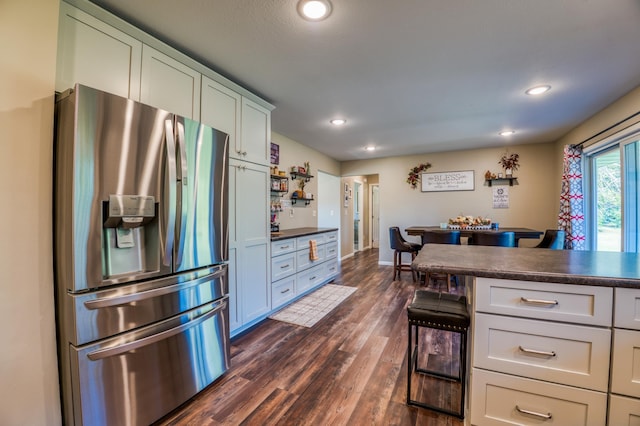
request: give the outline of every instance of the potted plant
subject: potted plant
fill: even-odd
[[[299,189],[295,191],[293,196],[296,198],[305,198],[304,188],[307,181],[303,178],[299,178],[297,183]]]
[[[519,168],[519,154],[516,153],[508,154],[508,152],[505,152],[498,162],[503,167],[505,171],[506,177],[511,178],[513,172]]]

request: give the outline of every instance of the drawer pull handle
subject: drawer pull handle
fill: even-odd
[[[288,264],[281,266],[281,269],[285,269],[290,267],[290,265]]]
[[[281,290],[281,294],[284,294],[290,291],[290,289],[288,288],[286,289],[282,291]]]
[[[552,414],[550,413],[545,414],[532,411],[524,409],[522,409],[517,405],[515,406],[516,410],[521,413],[529,415],[543,419],[548,420],[552,419]]]
[[[316,279],[316,276],[312,276],[314,277],[310,277],[309,280],[311,281]]]
[[[280,249],[285,249],[289,248],[289,245],[285,245],[287,246],[281,246]]]
[[[524,353],[543,356],[554,357],[557,355],[554,351],[542,351],[531,349],[525,348],[521,346],[519,346],[519,350]]]
[[[550,300],[532,299],[521,297],[521,301],[524,303],[531,304],[542,305],[553,306],[558,305],[558,301],[556,300]]]

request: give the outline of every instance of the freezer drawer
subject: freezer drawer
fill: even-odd
[[[74,415],[73,423],[89,425],[148,425],[162,417],[193,396],[220,376],[229,368],[230,357],[228,319],[228,296],[221,300],[150,326],[109,339],[98,344],[81,347],[70,346],[70,361]]]
[[[220,298],[228,293],[227,264],[216,266],[166,278],[89,293],[76,295],[67,294],[65,307],[65,341],[77,346],[135,329],[173,316]]]

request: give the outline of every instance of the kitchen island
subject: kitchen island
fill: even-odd
[[[541,424],[604,425],[631,424],[640,417],[640,320],[640,255],[629,253],[560,251],[542,249],[471,246],[425,245],[411,265],[415,270],[432,273],[448,273],[464,277],[472,320],[469,359],[470,369],[467,423],[476,425],[495,424]]]

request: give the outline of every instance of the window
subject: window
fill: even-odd
[[[640,159],[640,131],[636,128],[634,132],[628,132],[613,141],[599,143],[585,149],[586,183],[587,220],[589,248],[592,250],[638,252],[638,225],[640,218],[638,186]]]

